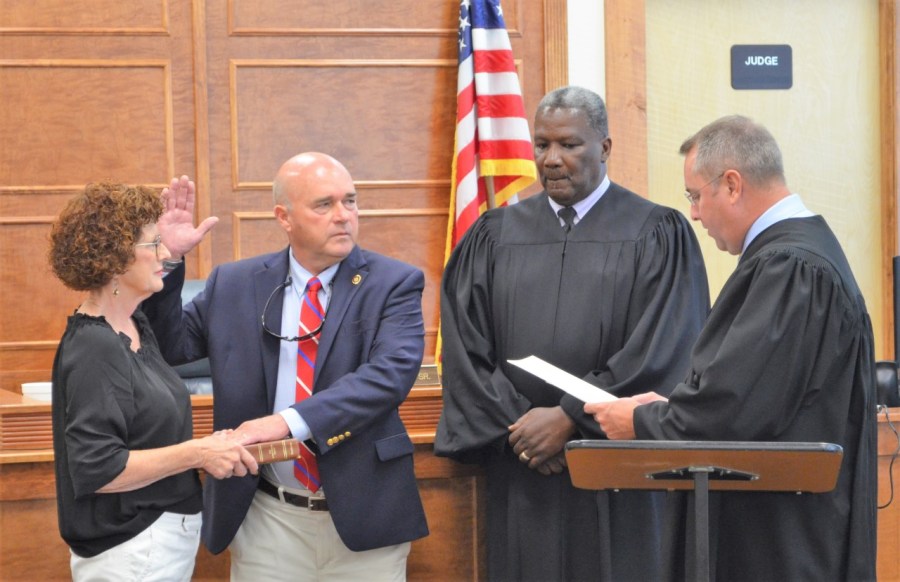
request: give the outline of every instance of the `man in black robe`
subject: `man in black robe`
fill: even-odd
[[[831,442],[844,448],[836,489],[822,494],[714,492],[710,494],[710,571],[717,580],[870,580],[875,578],[877,477],[873,334],[865,303],[840,245],[822,217],[813,215],[786,186],[780,151],[769,131],[745,117],[731,116],[713,122],[682,144],[685,182],[693,220],[700,220],[720,249],[741,256],[737,267],[722,290],[691,354],[691,373],[664,398],[649,394],[605,404],[586,404],[609,437],[669,440]],[[685,506],[674,504],[667,530],[672,536],[670,573],[674,579],[694,578],[694,564],[684,564]]]
[[[677,211],[653,203],[609,181],[605,166],[611,150],[605,106],[598,94],[568,86],[544,96],[536,113],[534,149],[544,192],[509,207],[488,211],[472,226],[449,259],[442,282],[443,410],[436,434],[435,454],[482,464],[486,473],[488,579],[497,580],[648,580],[658,578],[662,497],[647,492],[600,493],[573,488],[562,451],[568,439],[603,437],[591,417],[583,412],[583,403],[507,362],[533,354],[620,397],[645,392],[647,386],[672,385],[687,372],[688,351],[709,309],[708,285],[698,242],[686,218]]]

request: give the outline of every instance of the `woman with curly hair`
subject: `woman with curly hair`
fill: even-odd
[[[159,237],[157,222],[164,210],[159,194],[149,187],[96,182],[71,199],[52,227],[49,261],[56,276],[70,289],[88,292],[85,300],[70,317],[53,362],[53,431],[59,527],[62,537],[70,545],[73,580],[190,580],[199,541],[202,499],[198,468],[217,479],[257,472],[257,464],[246,450],[223,434],[193,440],[190,395],[176,372],[163,360],[148,321],[138,307],[143,300],[163,288],[163,261],[172,256]]]

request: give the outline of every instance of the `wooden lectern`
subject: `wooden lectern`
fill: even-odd
[[[710,490],[773,492],[820,493],[831,491],[836,485],[842,457],[842,448],[836,444],[820,443],[665,441],[633,441],[580,440],[566,443],[566,459],[574,487],[596,490],[644,489],[651,490],[691,490],[694,497],[695,536],[695,565],[698,580],[709,581],[709,534],[708,495]]]

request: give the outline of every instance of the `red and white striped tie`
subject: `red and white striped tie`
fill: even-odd
[[[296,383],[296,402],[301,402],[312,394],[316,359],[319,341],[317,334],[309,338],[298,341],[298,349]],[[302,337],[318,330],[322,323],[323,311],[318,298],[318,291],[323,287],[318,278],[312,278],[308,283],[306,292],[303,297],[300,313],[300,320],[298,336]],[[294,462],[294,474],[298,481],[312,492],[316,492],[321,485],[315,454],[308,448],[306,444],[301,442],[300,455]]]

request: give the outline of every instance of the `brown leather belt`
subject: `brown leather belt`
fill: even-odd
[[[300,507],[309,509],[311,511],[328,511],[327,499],[318,497],[308,497],[291,493],[283,490],[280,493],[277,486],[260,477],[258,487],[259,490],[286,503]]]

